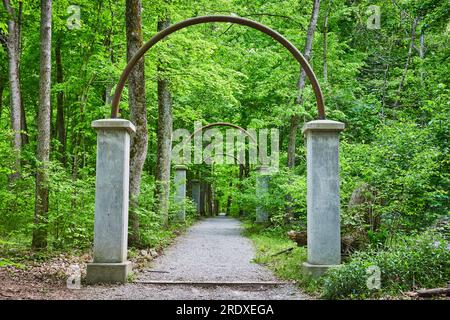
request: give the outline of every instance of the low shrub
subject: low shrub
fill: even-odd
[[[441,235],[431,232],[427,232],[421,235],[401,239],[385,250],[378,250],[373,249],[353,254],[349,262],[339,267],[331,269],[322,279],[323,291],[323,298],[332,299],[373,298],[390,295],[398,295],[403,292],[421,288],[443,287],[450,278],[450,246]],[[369,284],[375,275],[370,269],[371,265],[379,268],[381,275],[379,289],[371,287]]]

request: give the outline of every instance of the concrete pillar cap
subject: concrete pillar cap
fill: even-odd
[[[264,175],[265,174],[271,174],[272,170],[272,167],[271,167],[267,165],[259,165],[255,167],[254,170],[259,173]]]
[[[188,167],[185,165],[178,164],[174,166],[174,169],[177,170],[186,170],[184,171],[188,170]]]
[[[116,119],[102,119],[93,121],[91,125],[94,129],[98,130],[99,129],[111,129],[115,130],[124,129],[130,133],[135,133],[136,129],[133,123],[128,120],[124,119],[118,119],[114,118]]]
[[[304,134],[308,131],[334,131],[339,132],[344,130],[345,126],[345,124],[341,122],[330,120],[316,120],[305,123],[302,129],[302,133]]]

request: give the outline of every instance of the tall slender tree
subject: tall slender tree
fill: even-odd
[[[33,232],[32,247],[36,249],[41,249],[47,247],[47,220],[49,201],[48,166],[50,150],[50,122],[51,100],[51,52],[52,0],[41,0],[40,44],[40,68],[39,91],[39,104],[37,128],[38,132],[37,137],[37,148],[36,157],[38,162],[36,176],[35,207],[35,227]]]
[[[57,105],[56,122],[56,132],[57,138],[60,144],[59,151],[60,156],[60,160],[64,165],[66,162],[66,158],[65,154],[66,150],[66,137],[65,124],[64,101],[64,90],[59,90],[57,94],[57,99],[56,101]],[[60,31],[57,38],[55,46],[55,55],[56,77],[56,82],[59,84],[63,84],[64,79],[61,48],[62,46],[62,31]]]
[[[169,86],[169,81],[165,78],[163,73],[164,69],[159,62],[158,65],[158,81],[157,85],[158,89],[158,117],[157,140],[157,153],[156,176],[157,185],[156,186],[156,198],[157,202],[156,209],[157,213],[162,217],[164,225],[168,226],[168,217],[170,190],[170,166],[171,162],[172,134],[172,97]],[[158,32],[170,26],[170,20],[168,16],[162,17],[158,20]]]
[[[307,33],[307,36],[305,44],[304,55],[306,60],[309,61],[311,57],[312,47],[316,28],[318,19],[320,4],[320,0],[314,0],[313,5],[312,12]],[[288,167],[292,169],[295,165],[295,153],[297,133],[300,120],[299,116],[295,114],[291,117],[290,124],[290,129],[288,145]],[[297,104],[302,104],[303,100],[303,90],[305,86],[306,74],[302,68],[300,76],[297,87],[298,87],[298,95],[296,101]]]
[[[325,15],[323,27],[323,74],[324,82],[327,83],[328,81],[328,60],[327,62],[328,56],[328,28],[329,8],[327,8]]]
[[[294,113],[290,120],[290,128],[288,140],[287,163],[288,168],[294,168],[295,165],[297,133],[300,121],[300,118],[298,114]],[[319,12],[320,0],[314,0],[313,5],[312,12],[307,33],[304,52],[305,59],[309,61],[311,55],[313,40],[318,18]],[[301,69],[299,80],[297,85],[298,89],[298,94],[296,100],[296,104],[301,105],[303,102],[302,96],[305,85],[306,75],[305,71]],[[286,224],[290,223],[293,213],[293,209],[291,205],[292,199],[290,195],[285,196],[286,202],[284,221]],[[327,72],[324,66],[324,75]]]
[[[3,110],[3,94],[5,87],[5,82],[6,82],[4,77],[0,74],[0,118],[1,118]]]
[[[138,207],[138,198],[140,193],[141,177],[143,166],[146,158],[148,141],[146,101],[145,84],[145,68],[144,57],[134,66],[129,78],[129,103],[131,114],[131,121],[136,125],[136,132],[131,137],[130,160],[130,198],[129,221],[131,228],[131,233],[129,239],[130,244],[138,246],[140,244],[139,225],[139,217],[136,211]],[[142,33],[142,20],[141,16],[142,8],[142,4],[141,0],[126,0],[126,25],[127,47],[127,59],[130,60],[143,44]]]
[[[21,112],[22,104],[22,100],[20,88],[20,74],[19,70],[20,58],[20,21],[21,9],[18,14],[12,4],[11,6],[10,0],[3,0],[3,4],[8,16],[8,36],[2,35],[3,42],[6,43],[8,56],[9,76],[11,119],[11,129],[13,132],[13,137],[12,141],[15,157],[14,168],[15,172],[10,176],[10,180],[16,180],[20,175],[20,168],[21,166],[20,155],[22,147],[22,137],[21,133],[22,125]]]
[[[398,87],[396,97],[397,97],[394,104],[394,107],[397,107],[400,101],[400,99],[402,91],[406,78],[406,77],[411,59],[413,54],[413,49],[415,46],[416,34],[418,25],[420,21],[421,17],[418,16],[413,19],[411,30],[410,41],[406,60],[403,73]]]
[[[0,120],[2,116],[4,104],[3,105],[4,92],[8,84],[8,77],[7,64],[0,64]],[[6,39],[2,37],[1,31],[0,33],[0,43],[3,47],[5,51],[5,54],[7,51],[7,46]]]

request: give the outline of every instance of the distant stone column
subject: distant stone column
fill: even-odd
[[[130,133],[135,132],[135,127],[130,121],[122,119],[105,119],[92,122],[92,126],[97,132],[96,190],[95,195],[94,251],[94,262],[87,265],[87,283],[126,283],[128,273],[131,271],[131,264],[127,259],[128,212],[129,196],[129,165],[130,143]]]
[[[341,260],[340,223],[339,142],[340,132],[344,130],[344,123],[327,120],[316,120],[305,124],[302,131],[306,138],[307,152],[307,237],[308,261],[303,264],[304,272],[313,277],[320,277],[329,267],[340,264]]]
[[[211,216],[215,216],[217,215],[217,211],[215,197],[216,199],[216,194],[215,190],[214,185],[211,185],[210,188],[210,200],[211,212]]]
[[[203,181],[200,185],[200,215],[205,216],[207,215],[206,209],[207,198],[206,200],[207,188],[207,184],[204,182]]]
[[[210,193],[210,187],[209,183],[205,183],[204,195],[205,207],[205,215],[207,216],[211,216],[211,210]]]
[[[208,183],[207,191],[208,189],[208,191],[206,199],[208,216],[214,216],[214,208],[213,191],[213,187],[212,185]]]
[[[185,221],[185,209],[186,187],[186,178],[187,166],[183,165],[176,165],[174,169],[175,169],[174,180],[175,189],[174,198],[174,203],[178,208],[178,221],[183,222]]]
[[[192,199],[196,206],[197,212],[199,215],[201,211],[200,206],[201,204],[200,199],[201,193],[200,188],[200,184],[199,180],[193,179],[195,180],[191,180],[191,187]]]
[[[268,213],[264,205],[261,203],[263,198],[267,195],[268,191],[269,181],[269,167],[262,165],[257,168],[256,187],[256,196],[258,200],[258,204],[256,208],[256,223],[264,223],[268,221]]]

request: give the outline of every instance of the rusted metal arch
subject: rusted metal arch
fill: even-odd
[[[257,142],[255,139],[248,131],[241,127],[237,125],[231,123],[223,122],[214,122],[216,123],[211,123],[203,126],[197,129],[190,135],[189,140],[190,142],[194,136],[199,132],[201,132],[205,129],[212,127],[218,126],[222,126],[231,127],[241,131],[245,133],[253,143],[255,143],[256,147],[258,147]],[[238,161],[239,165],[245,165],[245,159],[243,164],[236,157],[232,156],[234,159]],[[223,153],[222,154],[222,155],[229,156],[231,155]]]
[[[189,19],[183,21],[172,25],[165,29],[159,32],[141,47],[131,59],[123,71],[116,87],[111,110],[111,118],[117,118],[119,110],[119,104],[122,92],[129,75],[131,71],[138,61],[143,57],[146,52],[162,39],[175,32],[186,27],[199,24],[215,22],[225,22],[238,24],[250,27],[265,33],[284,46],[294,57],[298,61],[308,77],[312,85],[316,100],[319,119],[326,119],[323,95],[317,79],[312,69],[307,61],[295,46],[279,33],[264,25],[249,19],[233,16],[213,16],[202,16]]]
[[[245,133],[253,143],[257,144],[257,141],[255,141],[254,137],[246,130],[243,128],[237,125],[231,123],[223,122],[218,122],[214,123],[211,123],[201,127],[196,130],[190,135],[189,140],[190,142],[194,136],[199,132],[201,132],[205,129],[216,126],[225,126],[234,128],[239,130]]]
[[[240,160],[236,157],[230,154],[226,153],[219,153],[216,155],[220,155],[231,158],[235,160],[236,160],[238,165],[244,165],[244,163],[240,162]],[[203,160],[210,159],[212,160],[213,156],[211,156],[206,158]],[[213,161],[212,164],[215,164]]]

